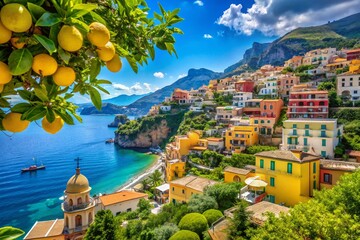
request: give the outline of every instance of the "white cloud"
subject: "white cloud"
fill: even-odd
[[[132,86],[129,88],[134,92],[141,92],[143,89],[143,85],[142,87],[141,83],[137,82]]]
[[[199,6],[203,6],[204,4],[201,0],[198,0],[194,1],[194,5],[195,4]]]
[[[147,83],[143,83],[144,86],[146,90],[151,91],[151,84]]]
[[[183,73],[185,74],[180,74],[178,77],[178,79],[182,78],[187,76],[187,74]]]
[[[165,74],[161,72],[155,72],[153,75],[154,77],[159,78],[164,78]]]
[[[230,28],[241,34],[250,35],[257,30],[268,36],[280,36],[298,27],[312,26],[324,24],[330,21],[342,18],[360,11],[360,5],[358,0],[331,0],[323,1],[303,0],[300,2],[285,0],[255,0],[254,4],[249,9],[243,9],[242,5],[231,4],[229,8],[223,12],[222,16],[218,18],[217,23]]]
[[[113,88],[117,90],[124,91],[129,91],[130,89],[130,88],[122,84],[120,84],[116,83],[118,84],[113,84]]]
[[[209,34],[205,34],[204,33],[203,38],[208,39],[212,39],[213,37],[213,36]]]

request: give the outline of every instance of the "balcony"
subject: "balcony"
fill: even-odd
[[[65,227],[64,228],[64,232],[62,233],[66,234],[70,234],[84,231],[85,230],[90,226],[88,225],[81,225],[83,226],[79,226],[75,228],[69,229],[71,228]]]
[[[90,202],[79,204],[78,204],[70,206],[68,202],[66,202],[62,203],[62,207],[63,211],[65,211],[67,212],[80,210],[95,206],[95,202],[91,197],[89,201]]]
[[[252,204],[254,204],[260,202],[266,198],[267,194],[266,192],[262,191],[258,191],[249,189],[248,185],[244,187],[243,187],[240,192],[240,198]]]
[[[309,145],[290,144],[286,145],[288,146],[288,150],[296,150],[307,151],[311,148],[310,147]]]
[[[277,169],[273,170],[269,169],[271,168],[261,168],[257,167],[256,169],[256,173],[261,173],[271,175],[275,174],[275,173],[279,175],[284,175],[291,176],[296,178],[300,178],[303,176],[293,173],[289,173],[285,171],[275,170]],[[283,147],[282,149],[287,149]]]

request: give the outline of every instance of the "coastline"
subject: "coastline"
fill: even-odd
[[[132,188],[146,178],[151,174],[157,170],[160,170],[163,165],[162,158],[163,160],[162,154],[156,156],[157,159],[146,169],[144,171],[140,172],[128,180],[118,188],[115,192],[118,192],[124,190],[132,190]]]

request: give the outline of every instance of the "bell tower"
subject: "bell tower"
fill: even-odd
[[[68,180],[66,188],[64,201],[62,204],[62,209],[64,213],[64,238],[67,240],[81,240],[84,236],[88,227],[94,220],[94,212],[95,202],[90,196],[90,192],[91,188],[89,185],[88,179],[80,173],[80,168],[79,164],[80,158],[76,158],[77,164],[76,173]]]

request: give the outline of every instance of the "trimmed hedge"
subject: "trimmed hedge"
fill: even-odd
[[[194,232],[201,236],[203,231],[206,231],[208,228],[208,223],[206,217],[199,213],[188,213],[190,214],[186,214],[180,221],[178,225],[181,230],[189,230]]]
[[[169,240],[200,240],[200,238],[198,234],[194,232],[187,230],[180,230],[171,237],[170,236]]]
[[[207,220],[209,225],[209,226],[220,218],[224,216],[223,215],[221,211],[214,209],[208,209],[210,210],[206,210],[203,214]]]

